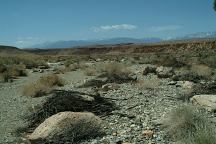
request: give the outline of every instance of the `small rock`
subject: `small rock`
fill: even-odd
[[[144,130],[141,135],[143,136],[141,137],[152,137],[154,134],[155,133],[151,130]]]
[[[112,134],[113,136],[117,136],[119,134],[117,132],[113,132]]]

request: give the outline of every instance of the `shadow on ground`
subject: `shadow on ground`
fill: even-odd
[[[27,127],[17,129],[16,134],[20,136],[21,133],[29,133],[33,132],[34,129],[46,119],[51,116],[57,113],[66,111],[79,112],[91,112],[100,117],[102,117],[110,114],[113,110],[117,109],[117,107],[107,99],[102,97],[98,94],[99,95],[94,95],[80,92],[76,91],[54,90],[52,96],[47,98],[46,102],[36,108],[33,113],[25,118],[29,124]],[[86,100],[86,96],[95,99],[92,101]]]
[[[117,75],[107,76],[106,74],[102,74],[97,77],[95,78],[103,78],[103,80],[99,79],[94,79],[87,81],[83,84],[77,87],[81,88],[92,87],[97,87],[99,88],[108,83],[116,83],[120,84],[133,82],[137,80],[137,78],[134,74],[134,76],[126,76],[122,75],[122,76]]]

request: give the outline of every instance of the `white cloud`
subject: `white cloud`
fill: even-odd
[[[24,41],[20,40],[15,42],[19,44],[20,44],[24,43]]]
[[[169,25],[165,26],[155,26],[150,28],[151,31],[155,32],[168,31],[174,31],[182,28],[182,26],[178,25]]]
[[[136,25],[126,24],[122,24],[118,25],[108,25],[96,27],[91,28],[95,31],[94,32],[108,31],[119,30],[132,30],[137,28],[137,26]]]

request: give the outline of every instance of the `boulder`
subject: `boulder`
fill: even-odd
[[[148,66],[146,67],[145,67],[143,71],[143,75],[148,75],[150,73],[156,73],[156,67],[154,66]]]
[[[171,67],[165,67],[161,66],[156,69],[156,73],[159,78],[169,78],[173,76],[174,74],[173,68]]]
[[[91,113],[85,112],[60,112],[48,118],[34,130],[34,132],[30,135],[28,137],[29,140],[34,143],[39,142],[47,141],[51,142],[56,141],[54,142],[63,141],[71,141],[84,138],[97,136],[101,131],[101,126],[102,120],[98,117]]]
[[[202,106],[208,108],[212,110],[216,110],[216,95],[196,95],[194,96],[189,100],[193,103],[193,104]]]

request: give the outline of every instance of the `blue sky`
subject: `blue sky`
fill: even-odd
[[[0,0],[0,44],[9,45],[14,45],[19,47],[23,47],[48,41],[67,40],[100,39],[118,37],[130,37],[139,38],[152,37],[169,38],[197,32],[216,31],[216,12],[213,11],[213,0]]]

